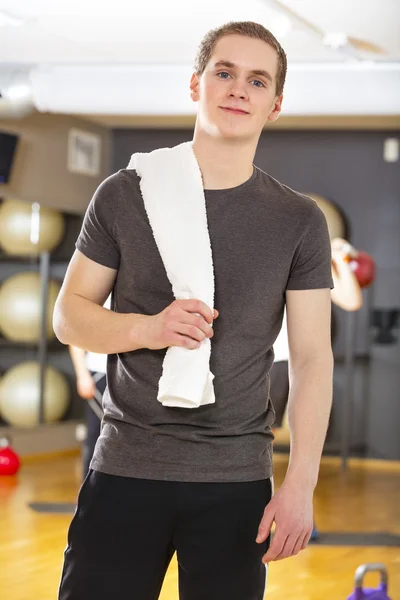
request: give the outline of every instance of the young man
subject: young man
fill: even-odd
[[[273,35],[258,23],[231,23],[207,34],[200,45],[189,90],[198,110],[192,145],[202,174],[215,276],[215,311],[197,299],[175,300],[144,209],[136,171],[122,170],[105,180],[92,199],[54,312],[54,327],[60,341],[109,355],[102,430],[89,473],[80,492],[77,510],[70,527],[60,590],[60,600],[157,599],[172,555],[178,553],[180,600],[262,600],[264,593],[267,562],[295,555],[306,546],[313,528],[312,502],[331,405],[333,361],[330,338],[331,253],[326,219],[314,201],[284,186],[252,164],[264,123],[279,118],[286,70],[286,55]],[[211,363],[216,402],[193,409],[165,407],[156,400],[164,356],[169,346],[197,347],[206,337],[212,338]],[[272,411],[269,400],[269,374],[273,357],[272,346],[280,329],[285,303],[291,352],[291,384],[290,419],[292,438],[290,462],[283,485],[272,498]],[[111,290],[113,313],[101,306]],[[269,534],[273,521],[277,531],[269,548]]]

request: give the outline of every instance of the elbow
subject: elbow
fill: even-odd
[[[295,359],[291,359],[291,368],[294,373],[299,373],[309,369],[317,369],[333,376],[334,364],[334,357],[332,349],[330,345],[319,352],[320,353],[309,355],[304,355]]]
[[[66,334],[67,332],[65,315],[62,304],[57,299],[54,309],[52,319],[52,326],[55,334],[57,338],[62,344],[69,345],[69,341]]]

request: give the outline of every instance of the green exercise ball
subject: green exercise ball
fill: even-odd
[[[0,331],[6,338],[18,342],[37,342],[40,337],[41,315],[41,279],[39,274],[35,272],[23,272],[12,276],[5,280],[0,288]],[[52,325],[52,317],[55,303],[61,287],[58,282],[50,279],[48,288],[47,305],[47,338],[51,339],[55,337]]]
[[[29,361],[17,365],[8,370],[0,380],[0,414],[3,419],[10,424],[17,427],[35,427],[39,422],[39,401],[40,367],[39,362]],[[70,389],[64,375],[52,366],[47,366],[45,378],[44,405],[44,417],[46,423],[55,422],[62,418],[66,411],[70,400]]]
[[[6,199],[0,206],[0,245],[8,255],[36,255],[46,251],[51,251],[59,245],[64,235],[64,219],[62,214],[53,209],[38,204],[19,201],[15,199]]]

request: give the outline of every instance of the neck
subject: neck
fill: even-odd
[[[247,141],[218,138],[214,138],[200,131],[195,129],[193,141],[193,149],[202,174],[203,184],[204,189],[226,189],[239,186],[250,178],[253,172],[253,162],[258,141],[251,140]]]

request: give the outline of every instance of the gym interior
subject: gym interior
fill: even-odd
[[[127,167],[132,153],[174,146],[192,140],[197,111],[188,93],[191,69],[198,42],[207,31],[229,21],[257,21],[272,31],[287,52],[288,70],[282,113],[276,121],[264,124],[253,163],[279,181],[314,200],[325,214],[331,240],[340,239],[348,250],[347,261],[359,286],[360,303],[350,308],[332,298],[333,401],[314,499],[314,529],[307,548],[296,556],[269,564],[265,599],[278,600],[400,599],[400,156],[400,4],[395,0],[360,2],[308,0],[250,0],[246,2],[154,0],[147,2],[58,2],[51,5],[41,0],[4,1],[0,5],[0,568],[0,596],[9,600],[56,600],[68,528],[75,511],[81,482],[89,419],[102,420],[101,392],[84,394],[78,384],[78,355],[58,340],[53,328],[53,311],[90,201],[97,187],[110,175]],[[277,353],[271,373],[270,399],[279,417],[274,425],[274,485],[279,490],[289,463],[290,431],[286,401],[288,393],[288,357]],[[163,583],[160,600],[178,599],[178,563],[173,556]],[[287,346],[287,333],[282,329],[279,343]]]

